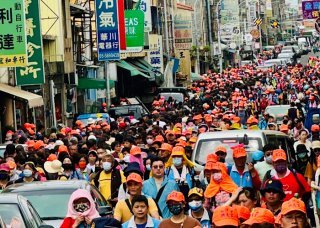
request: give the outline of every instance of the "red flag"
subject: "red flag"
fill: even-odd
[[[120,50],[126,50],[126,41],[125,24],[124,6],[124,0],[118,0],[118,16],[119,30],[120,46]]]

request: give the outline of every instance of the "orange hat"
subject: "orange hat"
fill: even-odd
[[[207,155],[207,159],[206,162],[208,163],[213,162],[217,162],[218,160],[218,156],[214,153],[209,154]]]
[[[265,222],[268,223],[273,224],[275,223],[275,219],[273,214],[270,210],[263,208],[254,208],[251,214],[249,219],[244,222],[243,224],[249,225],[265,223]]]
[[[170,135],[168,134],[172,135],[175,135],[175,132],[172,130],[167,130],[165,135]]]
[[[10,170],[14,170],[16,167],[16,163],[13,161],[8,161],[7,163],[10,169]]]
[[[282,124],[279,128],[280,131],[288,131],[289,130],[288,125]]]
[[[241,120],[240,117],[236,116],[234,117],[233,118],[233,122],[236,123],[240,123]]]
[[[163,143],[164,141],[164,139],[162,135],[157,135],[155,138],[154,142],[158,142]]]
[[[37,150],[41,149],[40,148],[45,146],[44,142],[42,140],[38,140],[34,145],[34,149]]]
[[[167,143],[163,143],[159,149],[159,150],[170,151],[171,153],[172,150],[172,146],[171,145]]]
[[[251,124],[256,123],[257,125],[258,121],[254,116],[250,116],[247,120],[247,124]]]
[[[57,160],[57,156],[54,154],[50,154],[47,159],[47,161],[52,161]]]
[[[244,157],[247,155],[246,152],[245,148],[241,147],[237,147],[233,149],[233,158],[237,158]]]
[[[174,146],[179,146],[183,147],[183,148],[187,146],[187,143],[183,140],[179,140],[179,142]]]
[[[205,121],[208,122],[212,122],[212,118],[211,115],[209,115],[205,117]]]
[[[215,149],[214,153],[221,152],[227,153],[227,149],[223,146],[217,146]]]
[[[30,148],[32,147],[33,148],[35,144],[34,140],[31,140],[26,143],[29,149]]]
[[[167,197],[167,201],[166,199],[167,203],[169,201],[181,202],[185,202],[185,198],[183,194],[183,193],[176,191],[172,191]]]
[[[194,115],[193,120],[201,120],[202,119],[202,115],[200,114],[195,116]]]
[[[281,215],[285,215],[289,213],[290,212],[295,211],[299,211],[305,214],[306,214],[306,209],[305,205],[303,201],[294,197],[287,201],[286,201],[282,204],[282,208],[280,213]]]
[[[221,167],[219,163],[217,162],[207,162],[205,166],[204,170],[221,170]]]
[[[141,176],[139,174],[135,173],[131,173],[127,178],[126,180],[127,182],[132,181],[142,184],[143,181]]]
[[[60,145],[58,148],[58,153],[63,152],[68,152],[68,148],[64,145]]]
[[[247,207],[238,205],[233,205],[233,207],[237,209],[238,217],[240,219],[248,220],[250,217],[250,211]]]
[[[77,120],[75,123],[76,126],[79,126],[83,123],[79,120]]]
[[[314,123],[311,127],[311,132],[319,132],[319,129],[320,131],[319,125],[315,124]]]
[[[102,107],[106,107],[108,105],[106,103],[102,103]]]
[[[142,152],[140,147],[136,146],[135,146],[131,148],[130,151],[130,155],[134,155],[132,156],[137,155],[141,155]]]
[[[283,149],[277,149],[273,151],[272,157],[272,161],[275,162],[279,160],[285,160],[286,162],[287,158],[286,153]]]
[[[79,135],[78,131],[76,130],[72,130],[71,133],[71,135]]]
[[[181,156],[185,155],[185,151],[183,147],[179,146],[175,146],[177,147],[173,147],[172,150],[171,156]]]
[[[29,135],[34,135],[35,134],[34,130],[33,130],[30,128],[26,129],[28,130]]]
[[[239,227],[239,221],[238,216],[237,209],[229,206],[219,206],[214,210],[212,218],[212,222],[213,222],[215,226],[227,226],[227,225]]]

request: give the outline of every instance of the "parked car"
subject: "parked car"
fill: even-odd
[[[0,157],[4,157],[4,155],[6,148],[7,145],[5,144],[1,144],[0,147]],[[16,144],[15,146],[17,147],[19,145],[23,146],[25,151],[27,151],[27,145],[25,144]]]
[[[157,91],[158,96],[164,96],[166,100],[170,97],[171,97],[177,101],[178,102],[183,102],[186,96],[187,98],[188,96],[187,89],[183,87],[159,87]]]
[[[90,191],[91,195],[96,203],[97,208],[100,214],[106,214],[111,210],[106,201],[97,188],[86,181],[82,180],[72,180],[68,181],[52,181],[42,182],[24,183],[14,184],[4,189],[2,193],[16,193],[21,195],[27,198],[32,204],[39,214],[42,220],[54,227],[60,227],[61,224],[66,215],[68,207],[68,202],[71,195],[75,190],[80,189],[85,189]]]
[[[275,117],[276,122],[278,125],[282,124],[283,116],[288,114],[288,110],[290,107],[290,105],[271,105],[266,108],[265,113],[266,113]],[[305,116],[306,116],[306,112],[304,108],[302,108]]]
[[[264,66],[272,66],[270,67],[281,65],[285,65],[285,61],[284,61],[281,59],[271,59],[269,60],[268,60],[264,62]]]
[[[277,59],[280,59],[286,61],[288,63],[294,63],[294,56],[295,54],[291,52],[292,53],[282,53],[278,54]]]
[[[111,118],[115,119],[120,116],[124,117],[134,116],[135,119],[138,119],[142,117],[142,116],[150,113],[149,111],[139,98],[135,97],[136,98],[126,98],[126,104],[113,107],[110,108],[108,112]]]
[[[30,228],[52,228],[52,226],[45,224],[37,212],[29,201],[24,197],[20,195],[16,194],[0,194],[0,216],[7,227],[11,227],[13,228],[17,227],[21,228],[25,227]],[[42,204],[46,204],[46,202],[42,202]]]
[[[194,148],[191,159],[196,165],[196,170],[199,171],[203,169],[203,166],[206,162],[207,155],[213,152],[217,146],[223,145],[227,148],[227,152],[226,163],[232,165],[233,163],[232,147],[237,145],[243,143],[246,149],[247,153],[247,161],[250,162],[252,161],[252,155],[254,151],[260,150],[262,151],[264,145],[270,143],[278,146],[287,151],[288,158],[289,164],[294,154],[294,150],[293,145],[288,135],[278,131],[262,130],[230,130],[232,131],[227,131],[207,132],[200,134]]]

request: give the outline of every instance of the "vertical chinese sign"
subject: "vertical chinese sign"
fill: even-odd
[[[163,68],[163,51],[162,40],[162,36],[160,35],[155,35],[156,37],[156,41],[154,46],[154,50],[150,50],[150,52],[148,52],[148,61],[152,67],[156,69],[160,72],[163,73],[164,69]],[[149,40],[150,42],[150,37]],[[149,46],[151,46],[150,44]]]
[[[152,30],[152,24],[151,9],[150,4],[151,6],[151,0],[141,0],[140,8],[144,13],[144,32],[151,32]]]
[[[44,73],[42,38],[40,20],[39,0],[25,0],[26,27],[27,43],[27,51],[28,65],[25,67],[20,67],[16,68],[16,85],[37,85],[44,84],[45,80]]]
[[[192,11],[191,11],[187,9],[183,9],[177,8],[176,12],[175,13],[174,33],[175,41],[175,48],[181,50],[190,50],[192,46]]]
[[[143,50],[144,44],[144,12],[141,10],[125,10],[125,21],[126,37],[126,41],[127,51],[132,52],[140,52]]]
[[[95,0],[96,13],[97,33],[98,41],[97,45],[98,55],[98,61],[120,60],[120,51],[119,34],[118,21],[117,0]]]
[[[0,9],[0,67],[9,67],[26,66],[27,64],[26,38],[25,25],[24,0],[1,0]]]

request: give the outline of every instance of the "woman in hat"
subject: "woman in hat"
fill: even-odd
[[[34,163],[29,161],[30,162],[26,162],[22,167],[23,168],[22,177],[15,181],[10,181],[7,186],[8,186],[15,183],[28,183],[41,180],[40,179],[40,174],[39,176],[38,171],[35,166]]]
[[[88,228],[91,227],[92,220],[96,218],[101,217],[96,209],[95,203],[90,193],[86,190],[82,189],[79,189],[72,193],[70,197],[68,204],[68,210],[65,218],[61,226],[59,227],[63,228],[78,227],[84,228]]]

